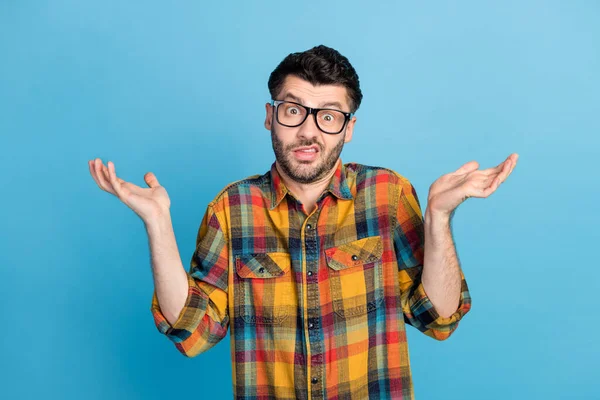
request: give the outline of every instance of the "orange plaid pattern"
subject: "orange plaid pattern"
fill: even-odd
[[[164,318],[154,292],[151,308],[157,328],[170,339],[182,354],[192,357],[211,348],[230,330],[234,396],[238,399],[353,399],[376,398],[413,399],[413,391],[405,327],[408,323],[434,339],[445,340],[456,329],[459,321],[471,309],[469,292],[463,275],[459,308],[448,318],[440,317],[424,291],[421,280],[424,252],[424,226],[419,200],[412,184],[401,175],[388,169],[340,161],[328,188],[318,200],[316,210],[306,216],[302,206],[287,189],[273,164],[269,172],[232,183],[222,190],[208,206],[200,227],[188,274],[189,290],[185,307],[173,325]]]

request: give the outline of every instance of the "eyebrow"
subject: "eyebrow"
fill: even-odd
[[[321,103],[317,108],[333,107],[337,107],[338,110],[342,110],[342,106],[339,102],[335,101],[326,101],[328,102]],[[287,93],[284,98],[284,99],[288,99],[289,98],[298,103],[304,104],[304,100],[300,98],[291,93]]]

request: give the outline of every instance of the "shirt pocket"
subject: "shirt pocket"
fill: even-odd
[[[380,236],[373,236],[337,245],[324,250],[328,267],[329,279],[334,312],[342,318],[348,318],[365,314],[374,310],[384,301],[383,275],[381,258],[383,251],[382,240]]]
[[[235,297],[237,314],[248,324],[279,325],[290,314],[290,310],[293,306],[292,297],[294,281],[290,271],[291,265],[291,259],[289,253],[277,252],[271,253],[259,253],[235,256],[236,272],[239,278],[235,290]]]

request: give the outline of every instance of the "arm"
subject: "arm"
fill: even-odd
[[[213,207],[209,205],[201,223],[196,242],[196,248],[192,256],[189,273],[183,270],[169,218],[165,218],[147,226],[152,254],[152,264],[155,287],[153,295],[151,309],[157,329],[175,343],[176,348],[186,357],[193,357],[211,348],[226,336],[229,324],[228,303],[227,291],[228,287],[228,247],[226,234]]]
[[[450,253],[455,255],[454,246],[451,243],[452,250],[448,250],[449,244],[443,239],[448,239],[447,233],[439,233],[445,226],[437,220],[428,221],[428,225],[424,223],[418,198],[413,186],[407,180],[400,187],[394,235],[394,244],[398,261],[402,308],[406,322],[429,336],[438,340],[445,340],[455,331],[461,318],[471,309],[471,299],[466,282],[458,263],[454,263]],[[439,291],[433,290],[433,298],[428,297],[423,281],[424,277],[428,277],[427,284],[433,283]],[[460,278],[457,296],[456,279],[457,273]],[[445,295],[448,295],[449,300],[445,300]],[[452,303],[457,298],[457,304]]]
[[[450,228],[450,217],[443,214],[437,214],[427,207],[425,218],[425,239],[424,262],[422,277],[423,288],[441,317],[449,317],[456,311],[459,304],[461,291],[461,273],[455,247]]]
[[[178,249],[172,225],[171,217],[169,213],[155,219],[146,225],[151,256],[151,262],[156,295],[160,302],[162,312],[167,322],[171,324],[175,323],[185,304],[188,294],[188,277],[182,263]]]
[[[518,154],[514,153],[496,167],[483,170],[478,170],[479,164],[475,161],[468,162],[452,173],[443,175],[430,186],[424,233],[418,228],[419,238],[424,237],[425,244],[422,277],[422,284],[417,290],[426,300],[427,308],[436,311],[438,327],[431,332],[438,338],[445,339],[456,327],[456,323],[470,308],[470,297],[459,264],[450,229],[450,221],[457,207],[469,197],[487,198],[507,179],[514,168],[518,159]],[[410,187],[406,190],[408,202],[419,218],[415,221],[420,221],[420,209],[414,188]]]
[[[98,159],[88,161],[90,172],[95,181],[101,189],[115,195],[144,221],[149,239],[153,275],[155,286],[151,308],[157,328],[174,342],[179,351],[188,357],[192,357],[212,347],[226,335],[229,321],[227,289],[228,281],[228,252],[227,237],[212,202],[207,209],[199,230],[189,273],[184,270],[176,242],[169,211],[170,201],[166,190],[153,173],[149,172],[143,176],[148,188],[142,188],[117,177],[114,164],[109,161],[107,167]]]

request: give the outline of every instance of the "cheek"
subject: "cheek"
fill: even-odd
[[[339,138],[335,137],[325,137],[324,142],[325,147],[326,145],[325,152],[330,152],[335,148],[340,145],[340,142],[343,142],[343,138],[341,141]]]
[[[274,126],[271,131],[271,133],[273,140],[279,144],[281,148],[285,149],[288,146],[293,143],[289,139],[289,135],[286,135],[286,132],[281,132],[280,128],[274,129]]]

